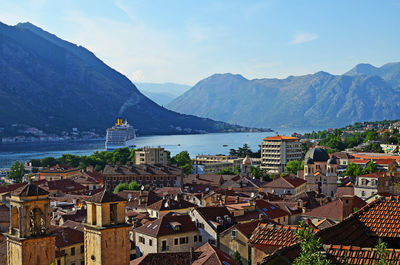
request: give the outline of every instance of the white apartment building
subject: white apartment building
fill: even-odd
[[[297,137],[282,136],[278,135],[276,136],[268,137],[264,138],[261,147],[261,168],[271,173],[280,173],[284,171],[287,162],[294,160],[302,160],[302,145]]]

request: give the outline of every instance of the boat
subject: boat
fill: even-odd
[[[112,127],[107,129],[106,131],[106,135],[105,148],[107,151],[111,151],[115,150],[119,148],[126,148],[124,147],[132,148],[135,146],[134,143],[136,136],[134,127],[126,122],[128,121],[123,122],[123,119],[119,117],[118,119],[117,117],[117,123]]]
[[[224,144],[223,147],[227,147],[229,145]]]

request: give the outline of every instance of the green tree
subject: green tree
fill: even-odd
[[[169,161],[169,163],[174,164],[183,169],[184,173],[187,175],[193,172],[192,162],[189,154],[187,151],[183,151],[172,157]]]
[[[303,221],[299,226],[299,228],[296,232],[297,237],[300,239],[300,243],[301,251],[300,256],[295,260],[294,265],[329,265],[329,261],[326,257],[322,255],[321,251],[322,249],[322,245],[319,238],[314,236],[312,228],[308,227]]]
[[[22,179],[25,173],[24,166],[21,162],[17,161],[15,161],[11,167],[10,166],[9,178],[14,180],[18,183],[22,182]]]
[[[237,251],[235,251],[233,257],[234,260],[237,264],[242,265],[243,265],[241,258],[241,256],[239,252]]]
[[[296,175],[297,173],[297,171],[304,169],[304,163],[297,160],[294,160],[292,161],[287,162],[285,169],[285,172],[290,173]]]
[[[41,160],[39,159],[31,159],[29,163],[33,166],[31,167],[41,167]]]
[[[41,166],[44,167],[49,167],[53,166],[57,164],[57,160],[53,157],[46,157],[41,159]]]
[[[115,187],[113,192],[116,193],[117,193],[124,190],[140,190],[141,187],[142,186],[135,181],[133,181],[128,184],[129,183],[120,183]]]
[[[390,265],[394,263],[392,262],[388,262],[389,251],[387,249],[387,244],[380,239],[382,238],[379,238],[376,247],[375,245],[375,249],[378,255],[379,259],[380,260],[376,263],[374,264],[379,265]]]
[[[128,147],[124,148],[121,148],[117,149],[112,152],[113,157],[112,158],[112,162],[115,163],[119,162],[119,163],[124,165],[125,164],[127,163],[131,154],[131,152]]]
[[[220,175],[238,175],[239,173],[240,172],[228,169],[223,169],[217,172],[215,172],[215,174]]]
[[[128,188],[130,190],[139,190],[141,189],[141,185],[135,181],[133,181],[129,183]]]

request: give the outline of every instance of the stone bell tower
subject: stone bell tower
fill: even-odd
[[[48,192],[29,182],[28,184],[12,192],[9,200],[10,206],[10,225],[9,232],[5,235],[7,236],[8,258],[8,265],[37,264],[37,265],[50,264],[55,261],[55,236],[51,234],[50,227],[50,201],[48,196]]]
[[[94,195],[88,200],[86,201],[87,207],[87,221],[84,225],[85,263],[87,265],[128,265],[130,262],[129,252],[130,248],[129,233],[129,225],[125,223],[125,214],[126,200],[104,189],[104,190]]]

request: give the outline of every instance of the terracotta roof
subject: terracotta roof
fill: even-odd
[[[280,177],[273,180],[263,185],[263,188],[290,188],[290,189],[298,187],[308,182],[306,180],[295,177],[292,177],[288,175],[285,176],[281,177]]]
[[[350,158],[349,163],[358,164],[366,164],[370,162],[370,160],[358,159],[351,159]]]
[[[331,263],[332,264],[338,264],[359,265],[357,264],[373,265],[378,264],[381,258],[375,249],[371,248],[362,248],[354,246],[330,245],[325,245],[324,248]],[[400,265],[400,250],[396,249],[387,249],[388,253],[385,259],[385,264]]]
[[[106,189],[104,189],[104,190],[95,194],[88,199],[87,202],[98,203],[116,202],[121,201],[126,201],[124,200],[126,199],[122,198],[116,194],[114,194]]]
[[[319,207],[315,208],[310,211],[303,214],[303,216],[311,217],[324,218],[335,219],[337,220],[345,218],[353,212],[351,211],[355,208],[360,209],[367,204],[360,198],[356,196],[347,196],[328,203]],[[345,208],[346,201],[352,204]],[[349,212],[346,213],[347,207]]]
[[[50,194],[48,192],[32,183],[28,183],[28,184],[13,191],[12,194],[14,196],[19,196],[23,197],[30,196],[37,196],[46,195]]]
[[[249,239],[254,231],[258,226],[261,223],[257,220],[255,220],[250,222],[237,224],[235,227],[238,230]]]
[[[295,226],[288,226],[265,224],[260,224],[254,231],[248,243],[255,245],[270,246],[279,247],[286,246],[290,246],[299,242],[299,240],[295,233],[298,228]]]
[[[51,227],[55,230],[52,231],[54,232],[56,236],[55,240],[55,244],[57,248],[64,248],[64,247],[76,244],[83,243],[84,241],[84,233],[78,230],[73,229],[68,227]]]
[[[285,140],[297,141],[300,139],[296,137],[286,136],[282,136],[278,135],[276,136],[275,136],[263,138],[264,141],[287,141]]]
[[[374,247],[378,238],[383,238],[388,241],[389,245],[393,244],[398,247],[400,235],[400,201],[398,196],[387,198],[383,197],[365,206],[339,223],[329,228],[325,229],[320,232],[321,241],[325,244],[332,244],[353,245],[363,247]]]
[[[207,243],[195,250],[195,252],[199,254],[199,255],[196,260],[191,264],[193,265],[199,265],[203,264],[210,265],[238,265],[233,259],[231,256],[213,246],[208,243]]]
[[[158,211],[174,210],[181,209],[192,208],[196,206],[196,205],[185,200],[178,198],[178,200],[168,199],[163,199],[156,202],[148,206],[147,208],[150,209]]]
[[[84,232],[84,226],[82,222],[78,222],[70,220],[68,220],[63,223],[62,227],[66,227],[76,230],[83,232]]]
[[[320,221],[315,224],[315,227],[320,230],[330,227],[331,227],[336,224],[335,222],[329,219],[326,218]]]
[[[24,182],[26,183],[22,183],[7,185],[1,185],[0,188],[0,194],[3,193],[10,192],[15,190],[26,185],[28,183]]]
[[[210,224],[213,229],[218,232],[221,232],[226,229],[232,226],[236,221],[234,217],[225,206],[218,206],[216,207],[198,207],[194,209],[203,217],[206,222]],[[229,216],[227,217],[231,218],[232,223],[226,223],[225,222],[223,226],[216,226],[217,218],[218,217],[224,218],[224,216]]]
[[[44,190],[53,191],[61,191],[64,193],[69,193],[86,190],[86,187],[78,183],[71,179],[62,179],[58,180],[50,181],[45,181],[44,183],[39,185],[39,187],[43,188]]]
[[[155,192],[151,191],[130,191],[126,190],[118,193],[118,197],[119,196],[123,198],[127,201],[127,207],[138,209],[136,208],[144,208],[160,200],[162,200],[162,197],[158,196]]]
[[[196,183],[197,184],[203,184],[215,186],[220,186],[224,181],[223,175],[211,174],[189,174],[188,176],[183,179],[183,181],[184,185],[188,185]],[[231,178],[233,177],[231,176],[230,176]]]
[[[375,161],[375,164],[382,165],[389,165],[394,162],[396,162],[396,160],[392,159],[379,159]]]
[[[266,216],[271,219],[274,219],[289,215],[289,213],[283,210],[279,207],[268,202],[264,200],[260,199],[261,200],[256,200],[256,206],[257,210]]]
[[[164,215],[164,216],[135,229],[136,232],[148,235],[153,237],[157,237],[166,235],[179,234],[190,232],[198,231],[195,225],[192,221],[190,215]],[[180,228],[175,229],[178,225]]]
[[[86,221],[87,214],[87,210],[84,208],[80,208],[82,209],[79,209],[72,211],[66,213],[61,215],[61,217],[63,220],[65,222],[69,220],[77,222],[81,222]]]

